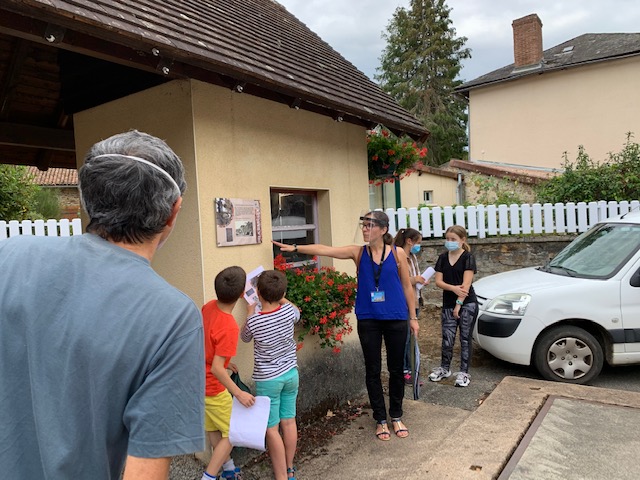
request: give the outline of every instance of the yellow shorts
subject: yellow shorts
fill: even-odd
[[[205,416],[204,423],[205,431],[210,432],[215,431],[219,431],[223,437],[228,437],[229,433],[229,429],[232,406],[232,397],[228,391],[226,390],[213,397],[207,396],[205,398]]]

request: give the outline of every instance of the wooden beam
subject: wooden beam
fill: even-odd
[[[40,148],[72,152],[75,152],[74,132],[70,130],[40,127],[27,125],[8,123],[0,123],[0,145],[6,145],[33,148]]]
[[[8,118],[11,100],[17,87],[21,70],[27,55],[28,45],[26,41],[22,39],[16,38],[12,47],[12,52],[2,84],[0,87],[0,120],[5,120]]]

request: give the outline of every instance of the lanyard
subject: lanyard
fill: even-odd
[[[376,270],[376,265],[373,259],[373,255],[371,247],[369,247],[369,254],[373,272],[376,291],[380,290],[379,289],[379,283],[383,266],[383,263],[385,258],[386,248],[386,244],[383,244],[383,248],[382,253],[380,264]]]

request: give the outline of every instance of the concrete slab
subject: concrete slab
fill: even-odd
[[[587,478],[611,478],[614,470],[616,480],[638,479],[637,456],[640,451],[640,440],[637,433],[640,429],[640,409],[635,408],[614,406],[589,401],[568,399],[563,397],[551,396],[547,401],[501,474],[497,480],[516,480],[561,478],[565,480],[581,480]]]
[[[492,479],[498,477],[517,447],[549,396],[555,395],[574,400],[588,400],[600,403],[610,422],[616,418],[619,411],[616,406],[640,408],[640,393],[615,390],[512,377],[506,377],[476,411],[448,437],[438,450],[433,452],[416,471],[415,479]],[[618,478],[627,473],[627,468],[605,458],[607,473],[604,477],[584,475],[578,478]],[[593,455],[608,440],[602,437],[602,431],[595,425],[587,432],[600,441],[587,447]],[[545,474],[542,470],[536,470],[536,461],[530,463],[533,469],[527,478],[543,479],[564,477]],[[613,426],[607,431],[620,442],[626,439]]]

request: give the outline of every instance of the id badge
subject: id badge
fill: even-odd
[[[371,291],[371,300],[373,303],[384,302],[385,300],[385,292],[383,291]]]

